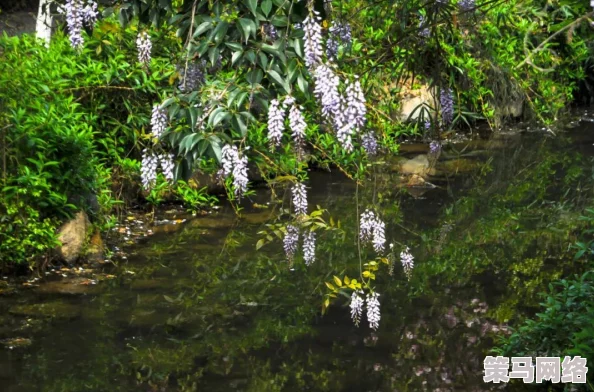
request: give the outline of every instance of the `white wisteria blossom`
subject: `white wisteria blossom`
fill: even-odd
[[[315,232],[309,231],[304,234],[303,242],[303,246],[304,260],[307,266],[311,265],[315,260],[315,255],[316,237]]]
[[[289,126],[292,132],[292,137],[295,143],[297,151],[301,151],[303,147],[305,140],[306,135],[305,131],[307,126],[303,115],[301,111],[297,105],[294,103],[289,112]]]
[[[155,182],[157,177],[158,159],[155,155],[152,150],[144,149],[142,154],[141,171],[141,180],[143,185],[145,189],[150,189]]]
[[[367,294],[366,302],[367,308],[367,316],[370,328],[376,331],[379,326],[379,322],[381,318],[380,309],[380,304],[378,299],[380,294],[376,292],[371,294]]]
[[[292,262],[298,247],[299,237],[299,229],[291,224],[286,227],[286,233],[283,240],[283,245],[286,256],[288,261]]]
[[[355,128],[360,129],[364,127],[366,120],[366,113],[367,111],[365,105],[366,100],[362,90],[360,82],[355,75],[355,81],[351,83],[347,83],[346,90],[347,113],[349,121],[355,122],[354,123]]]
[[[156,138],[160,138],[165,131],[167,127],[167,111],[158,104],[153,106],[152,114],[151,119],[151,131],[152,135]]]
[[[340,95],[338,90],[340,82],[340,79],[327,64],[322,64],[316,68],[313,75],[315,82],[314,94],[318,100],[321,106],[321,111],[323,116],[328,119],[332,119],[338,112],[340,108]]]
[[[167,180],[172,181],[174,180],[174,166],[175,168],[174,159],[174,155],[170,153],[166,153],[158,156],[160,164],[163,174]]]
[[[374,249],[377,253],[383,253],[385,249],[385,245],[386,241],[385,236],[385,223],[372,211],[367,209],[361,214],[360,221],[360,231],[359,235],[362,242],[372,241]]]
[[[410,279],[414,265],[414,258],[410,251],[409,247],[407,246],[400,254],[401,262],[405,273],[408,279]]]
[[[271,149],[275,149],[276,147],[280,146],[283,133],[284,129],[285,113],[281,108],[280,103],[277,99],[273,99],[270,103],[269,107],[268,116],[268,138],[270,145]]]
[[[376,218],[373,230],[373,237],[372,241],[374,249],[377,253],[383,253],[385,249],[385,245],[386,241],[385,236],[385,223],[376,217]]]
[[[367,241],[371,239],[373,234],[373,229],[376,218],[374,212],[368,209],[367,209],[361,214],[360,221],[360,239],[363,241]]]
[[[295,102],[295,98],[290,95],[287,95],[283,101],[283,108],[285,108],[285,109],[290,106],[294,104]]]
[[[307,193],[305,185],[302,183],[296,183],[292,188],[293,203],[296,215],[306,215],[307,213],[308,202],[307,201]]]
[[[305,63],[308,68],[312,69],[321,62],[322,56],[322,29],[319,22],[321,19],[318,12],[312,9],[303,23],[304,37],[304,41]]]
[[[149,35],[147,31],[142,31],[138,34],[136,42],[138,54],[138,61],[145,66],[149,66],[151,59],[152,43]]]
[[[361,291],[352,291],[350,307],[351,311],[351,317],[354,323],[358,328],[360,321],[363,313],[364,299],[359,295],[364,293]]]
[[[236,146],[227,144],[222,149],[221,154],[222,164],[221,175],[225,177],[232,175],[233,177],[233,184],[235,196],[240,199],[247,190],[247,186],[249,181],[247,172],[248,170],[248,161],[247,156],[240,154]]]

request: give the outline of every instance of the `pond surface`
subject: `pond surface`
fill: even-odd
[[[585,117],[553,137],[539,132],[507,133],[487,141],[463,141],[444,145],[439,155],[427,156],[427,146],[403,145],[401,158],[388,159],[374,166],[368,182],[358,186],[335,170],[331,173],[312,172],[308,183],[310,214],[317,205],[327,210],[320,217],[341,229],[319,232],[315,263],[307,268],[299,255],[291,269],[285,258],[281,241],[275,238],[256,252],[256,244],[269,224],[288,222],[282,212],[283,188],[260,192],[244,205],[243,218],[237,220],[231,207],[174,225],[153,228],[155,234],[125,249],[129,256],[104,272],[113,275],[96,285],[85,279],[58,281],[53,277],[29,287],[0,291],[0,390],[9,392],[26,391],[470,391],[500,390],[505,387],[482,383],[482,361],[500,335],[507,333],[510,325],[535,312],[539,296],[551,280],[583,271],[583,266],[572,259],[574,251],[568,248],[580,233],[579,215],[591,203],[594,124]],[[322,303],[334,276],[359,277],[357,211],[373,205],[387,224],[386,241],[394,244],[396,265],[381,265],[374,286],[380,294],[381,320],[377,332],[369,329],[365,315],[358,329],[350,319],[349,292],[339,296],[322,316]],[[410,281],[399,263],[399,252],[407,245],[416,259]],[[363,262],[376,258],[371,246],[363,246],[360,251]],[[285,193],[284,208],[290,207]]]

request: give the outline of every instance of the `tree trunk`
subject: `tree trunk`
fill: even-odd
[[[37,37],[45,41],[47,46],[49,46],[51,36],[52,28],[52,18],[50,13],[49,4],[49,0],[39,0],[39,6],[37,19],[36,24],[36,33]]]

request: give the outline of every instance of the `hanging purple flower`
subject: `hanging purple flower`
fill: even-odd
[[[158,156],[158,157],[161,167],[163,174],[167,180],[172,181],[174,180],[174,166],[175,168],[174,159],[174,155],[170,153],[168,154],[162,154]]]
[[[461,9],[465,11],[468,11],[474,8],[475,8],[475,0],[460,0],[458,4]]]
[[[84,7],[82,0],[67,0],[64,6],[58,6],[58,12],[66,16],[67,27],[71,45],[76,50],[80,50],[82,47],[84,42],[82,34],[83,23],[90,27],[95,23],[98,14],[97,9],[97,4],[93,1],[88,1]]]
[[[236,146],[226,145],[221,150],[223,168],[222,169],[221,175],[226,177],[233,174],[233,183],[235,196],[240,199],[247,190],[247,186],[249,181],[247,173],[248,169],[247,167],[248,163],[247,157],[245,155],[241,156]]]
[[[302,149],[305,142],[306,133],[305,133],[307,125],[303,115],[299,108],[296,104],[293,104],[289,112],[289,126],[292,132],[292,137],[296,145],[296,149],[300,154]]]
[[[284,118],[285,112],[281,109],[279,101],[277,99],[273,99],[270,103],[269,107],[268,116],[268,138],[270,146],[273,150],[280,145],[284,129]]]
[[[181,76],[181,80],[178,86],[181,92],[185,92],[196,91],[205,81],[205,71],[207,64],[205,60],[198,63],[189,61],[186,68],[186,64],[181,64],[176,67],[178,72]]]
[[[308,231],[304,236],[303,243],[304,261],[307,266],[311,265],[315,260],[315,250],[316,236],[314,232]]]
[[[376,155],[378,150],[378,145],[376,137],[374,131],[370,131],[365,133],[361,136],[361,143],[367,154],[370,156]]]
[[[303,29],[305,34],[304,39],[305,63],[307,67],[311,69],[321,62],[322,54],[322,40],[321,27],[319,23],[321,19],[319,16],[319,12],[312,10],[303,22]]]
[[[378,299],[380,295],[376,292],[371,294],[367,294],[366,303],[367,301],[367,316],[370,328],[376,331],[379,326],[379,322],[381,318],[380,311],[380,304]]]
[[[419,36],[424,39],[429,37],[430,35],[430,30],[426,24],[426,19],[424,15],[421,15],[418,27],[419,29]]]
[[[338,89],[340,82],[339,78],[327,64],[322,64],[316,68],[313,75],[315,82],[314,94],[318,100],[322,108],[322,114],[325,118],[330,119],[339,111],[340,105],[340,95]]]
[[[350,24],[346,23],[339,22],[333,21],[329,30],[329,36],[327,40],[326,47],[326,52],[328,59],[332,60],[336,60],[338,52],[339,45],[343,45],[345,47],[350,47],[352,40],[351,29]]]
[[[453,93],[451,88],[447,87],[442,89],[440,93],[440,100],[442,119],[445,124],[450,124],[453,119],[454,108],[453,103]]]
[[[308,205],[307,200],[307,193],[305,185],[302,183],[297,183],[292,187],[293,201],[294,207],[296,215],[307,215],[307,209]]]
[[[138,61],[145,66],[147,66],[150,64],[151,56],[152,45],[151,40],[149,34],[145,31],[141,31],[138,35],[136,42],[138,53]]]
[[[151,118],[151,127],[152,135],[156,138],[160,138],[165,131],[167,126],[167,114],[166,110],[159,105],[154,105]]]
[[[286,233],[283,240],[283,245],[287,259],[291,263],[293,259],[298,247],[299,237],[299,229],[291,224],[286,227]]]
[[[141,171],[141,177],[142,183],[145,189],[150,189],[155,182],[157,177],[158,158],[154,155],[153,151],[148,149],[144,149],[142,154]]]

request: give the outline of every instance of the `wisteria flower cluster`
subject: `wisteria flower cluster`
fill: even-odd
[[[374,132],[373,131],[369,131],[369,132],[364,133],[361,138],[361,143],[367,154],[370,156],[376,155],[378,151],[378,143]]]
[[[408,279],[410,280],[414,266],[414,258],[410,251],[409,247],[406,247],[400,254],[401,262],[405,273]]]
[[[366,298],[367,312],[367,316],[370,328],[376,331],[379,326],[379,322],[381,318],[380,309],[380,304],[378,299],[380,295],[377,291],[372,293],[368,293]]]
[[[305,63],[308,68],[312,69],[321,62],[322,56],[322,29],[319,22],[321,19],[318,12],[312,9],[303,23],[303,29],[305,34],[304,39]]]
[[[326,47],[326,54],[329,59],[334,60],[337,58],[339,45],[342,45],[346,48],[350,47],[352,40],[351,29],[350,24],[346,23],[339,22],[333,21],[329,30],[329,36],[327,40]]]
[[[271,41],[276,41],[279,37],[277,29],[272,24],[268,23],[266,23],[263,28],[263,33],[265,37]]]
[[[174,180],[174,155],[169,153],[163,154],[155,154],[151,149],[144,149],[142,154],[141,173],[141,180],[145,189],[150,189],[155,183],[157,176],[157,170],[160,164],[163,175],[167,180],[172,181]]]
[[[311,265],[315,260],[315,253],[316,237],[315,232],[309,231],[304,235],[303,245],[304,261],[307,266]]]
[[[278,99],[272,99],[269,105],[268,118],[268,139],[272,150],[280,146],[284,129],[284,118],[285,114],[282,108]]]
[[[470,10],[474,8],[475,8],[475,0],[460,0],[458,4],[462,10]]]
[[[441,145],[439,141],[438,141],[435,140],[430,143],[430,153],[434,154],[438,152],[441,149]]]
[[[305,141],[306,135],[305,130],[306,132],[307,125],[304,117],[298,105],[293,104],[289,112],[289,126],[291,130],[292,137],[294,141],[299,155],[301,155]]]
[[[352,293],[350,306],[351,312],[351,317],[355,325],[359,326],[363,312],[363,308],[366,302],[367,310],[367,316],[370,328],[376,331],[379,326],[379,322],[381,318],[379,298],[380,294],[376,292],[367,294],[365,302],[363,299],[363,291],[359,290]]]
[[[138,54],[138,61],[146,67],[150,64],[151,59],[152,43],[149,34],[145,31],[141,31],[138,35],[136,42]]]
[[[440,93],[440,102],[442,119],[444,124],[449,124],[453,121],[454,107],[453,93],[451,88],[447,87],[442,89]]]
[[[361,241],[366,242],[371,241],[376,252],[380,254],[384,252],[386,239],[385,238],[385,223],[375,215],[376,214],[372,211],[368,209],[361,214],[360,221],[360,237]]]
[[[189,92],[197,90],[205,81],[205,74],[206,62],[207,61],[203,60],[199,62],[188,62],[187,67],[185,63],[177,66],[177,70],[181,78],[180,82],[178,86],[179,90],[183,92]]]
[[[240,199],[247,190],[247,186],[249,181],[247,173],[248,169],[248,161],[246,155],[240,155],[237,147],[232,145],[227,144],[222,149],[222,165],[223,167],[220,172],[221,176],[226,177],[233,176],[233,183],[235,196]]]
[[[283,240],[283,245],[286,256],[288,261],[292,262],[297,251],[299,242],[299,230],[296,226],[292,225],[288,225],[286,228],[286,232],[285,236]]]
[[[160,138],[166,130],[167,126],[168,117],[167,116],[167,111],[159,105],[154,105],[153,107],[151,119],[151,131],[152,135],[156,138]]]
[[[292,263],[299,246],[300,233],[299,228],[293,225],[287,225],[286,229],[286,233],[283,239],[283,246],[288,262]],[[307,231],[303,236],[303,243],[304,261],[307,266],[311,265],[315,260],[316,234],[312,231]]]
[[[308,202],[307,201],[307,193],[305,185],[302,183],[296,183],[292,189],[293,203],[296,215],[306,215],[307,213]]]
[[[359,133],[366,123],[366,115],[365,98],[359,81],[356,77],[353,82],[346,82],[345,92],[345,96],[342,96],[339,91],[340,80],[331,67],[325,64],[321,64],[315,69],[314,74],[315,86],[314,93],[321,107],[322,116],[332,123],[337,133],[337,137],[343,149],[347,152],[351,152],[353,149],[352,139],[355,134]]]
[[[430,30],[428,26],[427,27],[426,19],[424,15],[422,15],[421,14],[418,29],[419,27],[419,36],[424,39],[428,38],[430,35]]]
[[[85,3],[81,0],[67,0],[65,5],[58,6],[58,12],[66,16],[67,27],[71,45],[74,49],[79,50],[82,48],[84,41],[82,35],[83,23],[89,27],[94,25],[97,19],[98,14],[96,2],[91,0]]]
[[[288,118],[289,118],[289,126],[292,138],[295,144],[295,148],[299,156],[301,157],[306,138],[306,132],[307,124],[300,107],[295,103],[295,99],[290,95],[286,97],[281,105],[278,99],[273,99],[270,103],[268,113],[268,138],[271,148],[274,149],[280,146],[285,126],[286,109],[290,106]]]
[[[357,327],[359,326],[362,314],[363,313],[364,301],[362,297],[363,291],[359,290],[360,291],[352,291],[350,307],[351,311],[351,317],[354,323]]]

